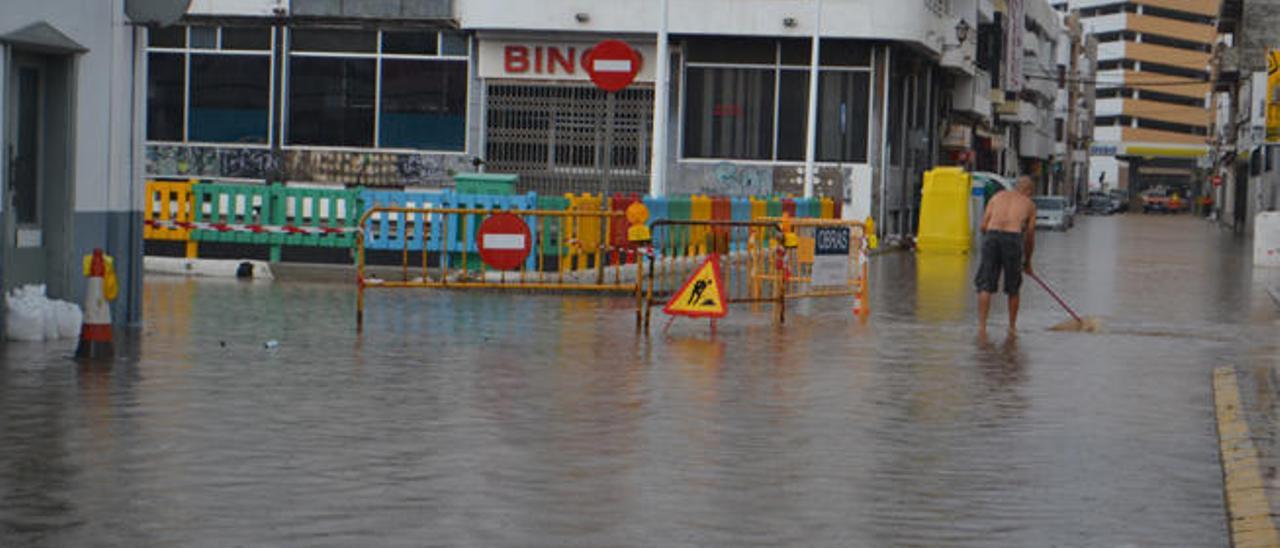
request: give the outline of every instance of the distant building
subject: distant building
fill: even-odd
[[[153,13],[141,8],[163,6],[164,2],[129,2],[122,0],[66,0],[54,2],[6,2],[0,12],[0,145],[0,281],[4,291],[25,284],[45,284],[51,297],[81,302],[84,280],[80,264],[82,256],[99,247],[114,257],[120,284],[120,296],[114,305],[113,318],[118,324],[141,320],[141,286],[143,170],[141,141],[144,97],[134,91],[143,89],[142,31],[128,15],[143,16]]]
[[[1217,21],[1222,3],[1218,0],[1073,0],[1054,4],[1078,13],[1085,28],[1098,42],[1097,102],[1092,154],[1091,181],[1112,188],[1122,179],[1116,172],[1125,165],[1136,190],[1157,185],[1170,186],[1186,195],[1199,187],[1198,159],[1208,156],[1208,133],[1212,120],[1209,107],[1211,53],[1218,36]]]

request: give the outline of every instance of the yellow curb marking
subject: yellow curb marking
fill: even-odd
[[[1236,374],[1231,367],[1219,367],[1214,370],[1213,381],[1215,410],[1220,453],[1224,477],[1225,498],[1232,545],[1236,548],[1280,548],[1280,535],[1273,520],[1270,502],[1266,494],[1258,459],[1258,451],[1249,435],[1248,426],[1240,413],[1241,401]]]

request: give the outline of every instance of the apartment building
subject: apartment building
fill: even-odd
[[[1126,179],[1118,171],[1127,170],[1136,190],[1155,185],[1166,185],[1190,191],[1195,185],[1197,159],[1206,156],[1208,129],[1212,121],[1208,106],[1212,50],[1218,36],[1217,19],[1222,5],[1219,0],[1073,0],[1055,4],[1078,14],[1087,32],[1098,41],[1097,97],[1091,178],[1095,186],[1115,188]]]

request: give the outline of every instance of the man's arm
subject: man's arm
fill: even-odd
[[[990,201],[985,208],[980,225],[980,232],[983,233],[987,232],[989,224],[993,215],[993,209]],[[991,201],[994,202],[995,198]]]
[[[1031,260],[1035,249],[1035,236],[1037,209],[1032,202],[1026,224],[1024,242],[1024,255],[1023,253],[1024,270],[1028,272],[1032,272]]]

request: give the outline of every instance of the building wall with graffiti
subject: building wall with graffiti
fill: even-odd
[[[410,186],[438,187],[447,186],[453,174],[475,170],[468,156],[453,154],[344,151],[299,149],[282,151],[282,160],[278,161],[270,149],[151,144],[146,148],[146,167],[149,178],[191,178],[328,183],[376,187],[383,186],[395,187]]]

